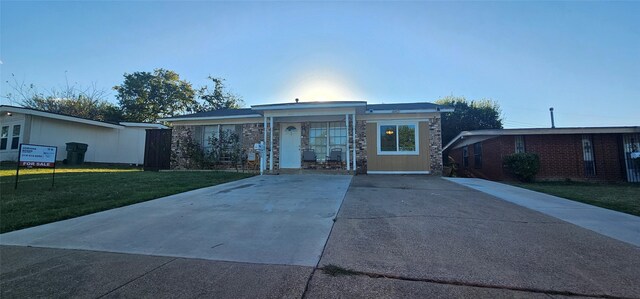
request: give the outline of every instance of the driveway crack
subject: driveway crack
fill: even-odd
[[[405,281],[420,282],[448,285],[471,287],[506,290],[527,292],[532,293],[537,293],[549,295],[554,295],[598,298],[607,298],[626,299],[632,297],[623,297],[604,294],[588,294],[569,291],[549,290],[533,288],[519,287],[489,284],[468,282],[454,280],[425,278],[418,278],[387,274],[383,274],[371,272],[346,269],[332,265],[329,265],[318,269],[332,276],[343,275],[355,275],[366,276],[370,278],[379,278]],[[336,268],[340,268],[340,273],[331,275],[336,272]]]
[[[150,273],[174,261],[178,259],[179,258],[173,258],[168,261],[160,265],[155,267],[136,277],[121,285],[117,287],[98,297],[96,298],[102,298],[124,287],[133,282]]]
[[[559,221],[525,221],[517,220],[495,219],[491,219],[471,217],[451,216],[436,215],[424,214],[419,214],[417,215],[398,215],[382,216],[360,217],[341,217],[341,219],[350,220],[370,220],[381,219],[404,218],[422,218],[420,217],[429,218],[437,218],[452,219],[475,220],[487,221],[500,222],[515,223],[536,224],[559,224],[563,222]]]

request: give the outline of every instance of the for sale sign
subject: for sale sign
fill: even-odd
[[[46,167],[51,168],[55,167],[56,156],[57,154],[57,147],[53,146],[49,146],[26,144],[21,144],[20,147],[19,162],[19,166],[34,167]]]

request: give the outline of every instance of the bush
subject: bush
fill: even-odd
[[[504,158],[504,166],[518,179],[523,182],[528,182],[532,180],[539,171],[540,163],[539,156],[534,153],[516,153],[511,155]]]

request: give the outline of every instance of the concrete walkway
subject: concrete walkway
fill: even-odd
[[[478,190],[496,197],[557,218],[562,220],[599,233],[631,244],[640,247],[640,217],[594,206],[546,194],[491,181],[481,179],[469,178],[445,178],[448,180],[476,190]]]
[[[277,176],[260,176],[174,195],[142,203],[8,233],[0,235],[0,244],[101,251],[254,263],[315,266],[319,259],[333,224],[333,219],[336,215],[351,181],[351,176],[303,175],[281,175]]]

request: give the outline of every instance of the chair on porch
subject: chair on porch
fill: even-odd
[[[330,167],[336,167],[336,165],[338,169],[342,168],[342,149],[340,148],[334,148],[330,150],[330,154],[327,158],[327,162]]]
[[[305,149],[307,150],[303,150],[302,156],[302,160],[304,163],[308,163],[309,167],[312,167],[314,170],[316,167],[317,157],[315,151],[312,149]]]

